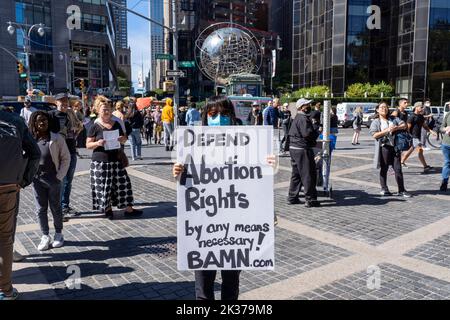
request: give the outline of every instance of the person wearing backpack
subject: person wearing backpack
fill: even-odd
[[[30,134],[27,126],[22,118],[0,107],[0,150],[7,150],[9,151],[0,153],[0,263],[0,300],[14,300],[18,298],[19,293],[12,285],[13,246],[16,226],[19,201],[19,195],[20,189],[30,185],[39,167],[40,151],[38,146]]]
[[[352,140],[352,145],[359,145],[359,138],[363,121],[363,115],[362,108],[359,106],[358,106],[355,111],[353,115],[354,117],[353,124],[354,134]]]
[[[398,118],[390,116],[388,106],[384,101],[377,106],[376,110],[378,114],[377,118],[372,121],[370,128],[370,133],[376,141],[375,143],[374,162],[374,167],[381,170],[380,171],[381,196],[387,196],[392,195],[387,186],[387,173],[390,165],[393,167],[395,173],[395,177],[398,187],[398,191],[397,195],[401,196],[405,198],[410,198],[411,194],[405,190],[401,162],[401,153],[396,151],[395,146],[395,133],[401,130],[405,130],[408,125]]]

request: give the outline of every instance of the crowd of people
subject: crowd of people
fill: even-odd
[[[31,97],[26,97],[20,117],[4,110],[0,110],[1,145],[11,151],[3,160],[0,178],[0,299],[15,299],[18,295],[11,282],[12,264],[14,257],[13,245],[19,202],[20,189],[32,184],[36,207],[36,216],[42,235],[37,248],[41,251],[64,246],[63,223],[80,214],[70,206],[72,184],[77,163],[77,147],[92,150],[90,170],[90,181],[93,210],[100,212],[110,220],[114,219],[113,207],[124,210],[124,215],[131,218],[139,217],[143,212],[134,208],[134,200],[132,184],[125,167],[130,165],[125,150],[125,143],[129,140],[132,160],[142,159],[142,140],[159,145],[164,141],[165,151],[172,151],[175,145],[174,132],[175,120],[181,125],[226,126],[243,124],[236,116],[232,102],[225,96],[212,96],[200,112],[194,102],[189,101],[188,106],[181,108],[176,120],[173,99],[167,98],[163,107],[138,109],[135,101],[114,103],[104,96],[97,96],[92,106],[84,109],[80,101],[71,102],[66,92],[55,96],[56,109],[49,112],[36,110],[31,107]],[[305,198],[305,206],[309,208],[320,206],[316,185],[318,179],[317,160],[318,139],[322,138],[323,118],[320,102],[304,99],[297,100],[297,115],[293,117],[288,105],[282,105],[277,97],[265,107],[255,102],[247,118],[248,125],[266,125],[282,129],[284,135],[280,142],[281,153],[290,154],[292,170],[287,203],[294,205],[302,203],[299,198],[302,187]],[[419,102],[415,104],[413,113],[409,116],[405,110],[409,105],[408,99],[401,99],[396,110],[392,112],[384,101],[376,107],[376,117],[370,127],[370,133],[375,140],[374,164],[379,170],[382,197],[392,195],[387,186],[387,175],[389,167],[393,168],[398,188],[398,195],[407,198],[412,196],[406,189],[402,169],[411,153],[416,150],[425,173],[431,169],[423,157],[423,135],[427,132],[438,134],[429,127],[424,111],[426,103]],[[441,127],[434,128],[443,134],[442,149],[444,160],[440,190],[447,191],[450,168],[450,114],[446,115]],[[195,276],[196,294],[198,299],[214,299],[214,289],[215,271],[196,271]],[[222,271],[222,298],[228,300],[238,299],[240,270]],[[354,113],[352,145],[358,145],[362,122],[362,111],[359,107]],[[330,131],[333,150],[339,132],[336,108],[331,108]],[[178,177],[184,169],[184,164],[177,163],[173,167],[173,177]],[[53,216],[54,236],[50,235],[48,208]],[[267,160],[270,165],[275,165],[275,156],[269,155]]]

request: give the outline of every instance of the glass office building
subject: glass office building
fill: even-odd
[[[356,82],[374,82],[384,81],[392,84],[396,89],[396,93],[417,100],[428,96],[436,103],[440,102],[442,83],[446,89],[450,88],[450,0],[400,0],[396,1],[380,0],[294,0],[293,35],[293,89],[323,84],[330,86],[335,95],[343,95],[348,86]],[[450,93],[446,94],[444,89],[444,99],[450,99]]]

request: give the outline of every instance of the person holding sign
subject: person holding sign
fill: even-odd
[[[111,106],[103,100],[97,100],[94,104],[98,116],[98,121],[93,124],[89,131],[86,145],[88,149],[93,149],[90,171],[93,206],[93,210],[101,210],[109,220],[113,220],[113,214],[112,205],[120,209],[126,207],[125,216],[137,216],[142,214],[143,212],[139,210],[133,209],[133,194],[129,177],[121,161],[121,148],[120,144],[124,144],[127,139],[120,123],[112,119],[112,113]]]
[[[237,300],[239,295],[239,281],[241,269],[256,269],[246,263],[249,259],[243,258],[244,264],[239,264],[240,257],[254,248],[254,252],[261,252],[259,246],[266,234],[271,238],[271,245],[273,250],[273,227],[262,216],[256,218],[262,225],[243,225],[241,220],[249,221],[245,214],[249,212],[242,208],[247,208],[251,205],[250,198],[255,199],[255,192],[251,195],[236,192],[239,186],[235,179],[245,180],[240,173],[249,172],[246,167],[240,167],[243,171],[238,170],[236,161],[231,161],[226,164],[228,174],[215,182],[221,185],[213,186],[203,178],[191,178],[195,186],[189,187],[190,182],[186,185],[187,168],[195,166],[194,162],[184,164],[178,162],[173,167],[173,176],[181,179],[179,184],[186,193],[182,198],[203,189],[209,184],[212,190],[217,190],[220,194],[230,187],[230,191],[219,196],[221,204],[215,209],[210,207],[205,211],[201,211],[199,203],[191,202],[187,204],[191,209],[184,210],[186,204],[180,203],[180,198],[178,199],[179,217],[186,215],[191,217],[182,222],[192,239],[193,232],[197,232],[197,243],[202,243],[202,250],[208,245],[210,249],[188,252],[198,256],[190,259],[196,266],[189,266],[187,270],[200,269],[195,271],[195,287],[197,300],[214,300],[214,286],[217,270],[221,270],[222,283],[221,290],[221,300]],[[232,102],[226,96],[214,96],[209,99],[202,115],[202,122],[203,126],[215,127],[220,126],[237,126],[237,120]],[[226,129],[217,132],[216,141],[211,134],[207,140],[200,137],[190,142],[185,141],[178,146],[181,151],[186,147],[186,142],[190,147],[197,143],[216,144],[225,150],[226,140]],[[237,147],[249,142],[250,138],[243,133],[243,129],[240,136],[242,138],[227,141]],[[204,156],[197,174],[202,175],[202,171],[211,170],[209,159]],[[254,174],[254,179],[261,179],[265,176],[259,171],[260,167],[251,167],[250,171]],[[267,161],[270,166],[276,166],[276,157],[272,155],[267,157]],[[256,236],[260,241],[256,243],[251,235],[253,227],[261,227],[260,232],[256,229]],[[205,235],[201,236],[202,226],[194,226],[188,224],[195,221],[203,223]],[[273,190],[273,178],[261,181],[271,181],[272,185],[265,183],[261,191],[268,187]],[[240,240],[242,249],[225,249],[229,248],[237,248],[230,245],[231,241],[237,244]],[[241,234],[247,234],[247,238],[236,238],[237,231],[241,228]],[[202,155],[202,147],[196,144],[194,151]],[[266,138],[267,143],[272,143],[273,130],[269,130],[271,135]],[[186,129],[185,134],[194,134],[200,130]],[[209,195],[205,203],[211,204],[213,196]],[[250,249],[243,249],[247,242],[252,242]],[[209,150],[214,149],[219,152],[220,147],[212,146]],[[221,169],[215,168],[217,173],[221,170],[225,172],[225,167]],[[256,198],[264,197],[264,194],[256,194]],[[232,219],[239,220],[239,224],[233,223]],[[207,252],[206,256],[202,256],[200,252]],[[201,212],[206,214],[203,216],[197,216]],[[218,232],[225,232],[225,235],[219,235]],[[270,167],[270,172],[273,177],[273,171]],[[222,224],[216,223],[222,219]],[[213,250],[213,246],[220,249]],[[183,248],[179,247],[179,254]],[[220,257],[214,255],[219,252]],[[214,265],[214,269],[208,266]],[[273,198],[271,205],[273,209]],[[236,154],[235,158],[241,155]],[[210,237],[215,237],[214,241]],[[216,246],[216,242],[221,244]]]

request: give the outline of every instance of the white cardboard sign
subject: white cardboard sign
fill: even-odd
[[[176,132],[177,140],[177,161],[185,165],[185,169],[177,183],[177,240],[178,244],[177,257],[179,270],[274,270],[274,170],[267,162],[267,156],[273,154],[273,128],[269,126],[236,126],[206,127],[179,127]]]

